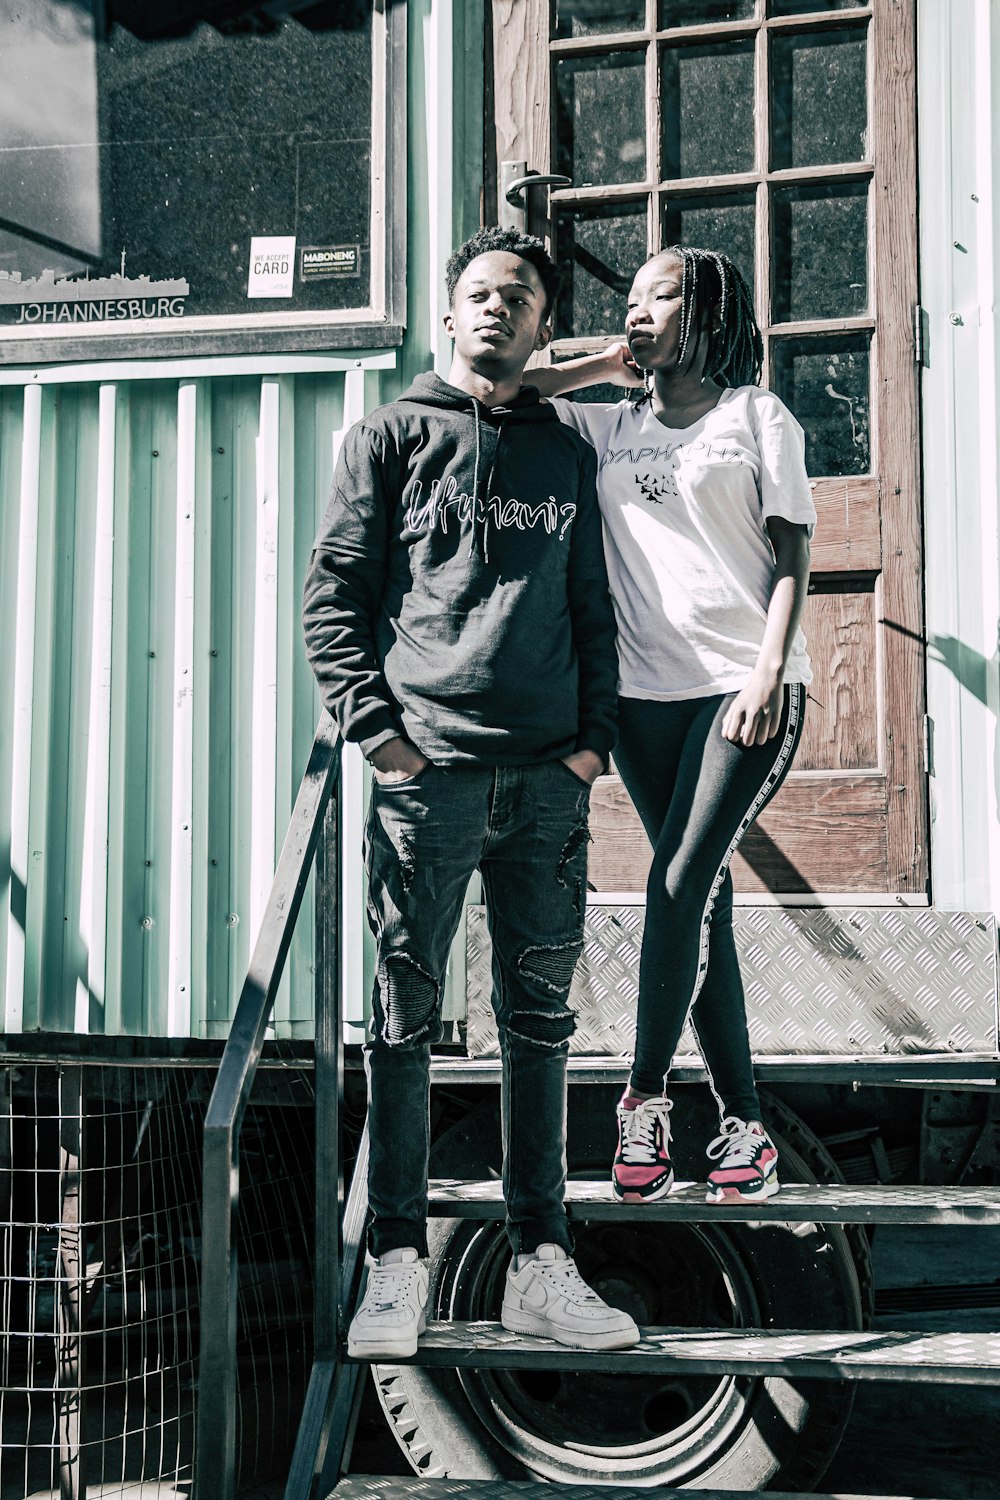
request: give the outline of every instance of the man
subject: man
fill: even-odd
[[[639,1338],[633,1319],[602,1302],[577,1272],[565,1206],[566,1057],[574,1022],[567,995],[582,946],[590,785],[603,770],[614,741],[617,674],[615,627],[605,571],[592,449],[521,383],[526,359],[547,344],[558,273],[538,239],[490,228],[468,240],[448,261],[446,328],[455,345],[448,383],[430,374],[347,433],[306,582],[303,614],[307,649],[325,700],[347,740],[359,742],[375,773],[366,837],[370,921],[379,950],[368,1048],[372,1274],[349,1334],[349,1353],[370,1359],[411,1356],[425,1325],[429,1067],[431,1043],[441,1038],[442,981],[471,875],[480,868],[493,944],[494,1001],[502,1054],[503,1180],[512,1259],[502,1310],[503,1326],[585,1348],[623,1348]]]

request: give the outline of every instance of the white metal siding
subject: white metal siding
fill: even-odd
[[[922,404],[929,710],[932,729],[931,815],[932,893],[935,905],[946,909],[1000,909],[1000,665],[997,660],[1000,593],[998,465],[998,306],[1000,200],[996,172],[1000,139],[1000,9],[994,0],[920,0],[918,7],[918,87],[921,293],[929,330],[927,368],[922,371]]]

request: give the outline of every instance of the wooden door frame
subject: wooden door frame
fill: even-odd
[[[925,743],[926,715],[922,509],[920,450],[919,368],[915,355],[915,319],[918,302],[916,63],[916,0],[875,0],[870,31],[869,88],[873,134],[877,145],[873,191],[873,272],[878,319],[873,376],[874,451],[879,461],[882,569],[876,584],[877,622],[882,631],[895,631],[897,648],[887,659],[880,649],[878,665],[884,687],[879,704],[913,705],[915,735],[906,735],[898,724],[879,725],[880,756],[886,779],[888,890],[929,894],[929,817]]]

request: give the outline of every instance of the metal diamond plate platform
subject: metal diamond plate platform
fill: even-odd
[[[612,1481],[605,1485],[586,1484],[582,1485],[543,1484],[530,1481],[396,1478],[356,1475],[340,1480],[329,1500],[412,1500],[503,1500],[519,1500],[536,1496],[541,1500],[606,1500],[610,1492],[620,1500],[650,1500],[650,1488],[639,1489]],[[676,1489],[657,1486],[654,1493],[659,1500],[692,1500],[692,1493],[700,1500],[874,1500],[869,1496],[839,1494],[835,1496],[764,1492]],[[882,1496],[877,1500],[908,1500],[904,1497]]]
[[[996,935],[994,915],[918,908],[801,908],[737,907],[733,924],[745,984],[752,1049],[757,1057],[911,1057],[927,1054],[995,1056],[998,1050]],[[589,904],[583,956],[576,972],[571,1001],[579,1019],[570,1050],[577,1054],[619,1056],[633,1052],[638,968],[645,910],[643,905]],[[470,1057],[498,1056],[498,1043],[491,1001],[491,947],[483,906],[467,908],[467,1044]],[[682,1038],[679,1056],[697,1053],[690,1027]]]
[[[565,1199],[571,1219],[634,1221],[782,1223],[812,1224],[843,1223],[865,1224],[886,1223],[995,1226],[1000,1223],[1000,1188],[833,1184],[785,1184],[774,1198],[757,1203],[706,1204],[704,1184],[677,1184],[665,1198],[644,1204],[623,1204],[614,1197],[610,1183],[573,1180],[566,1183]],[[430,1209],[434,1215],[488,1220],[504,1217],[502,1184],[494,1180],[464,1181],[435,1180],[430,1183]]]
[[[788,1376],[1000,1386],[1000,1334],[845,1331],[764,1331],[736,1329],[718,1333],[699,1330],[645,1329],[639,1345],[617,1352],[580,1351],[543,1338],[518,1336],[494,1322],[430,1322],[412,1363],[428,1367],[580,1370],[582,1361],[591,1369],[623,1373],[670,1369],[702,1373],[782,1374]]]

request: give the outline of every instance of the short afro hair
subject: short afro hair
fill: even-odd
[[[448,259],[445,270],[449,307],[452,303],[455,289],[460,277],[472,261],[482,255],[496,251],[512,253],[529,262],[536,270],[541,280],[546,300],[546,316],[550,315],[560,289],[561,279],[560,272],[546,250],[541,240],[516,229],[494,226],[481,229],[456,249]]]

